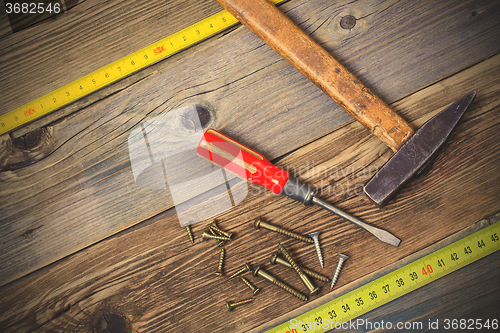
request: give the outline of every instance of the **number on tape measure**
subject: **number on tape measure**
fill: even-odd
[[[297,327],[306,332],[324,332],[331,329],[338,328],[336,324],[340,325],[389,302],[452,272],[460,268],[500,249],[500,222],[496,223],[430,254],[352,291],[315,308],[268,331],[268,333],[285,333],[298,332]]]

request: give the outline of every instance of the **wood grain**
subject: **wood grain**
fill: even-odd
[[[217,0],[217,2],[279,54],[351,115],[385,143],[395,152],[415,133],[408,123],[403,119],[361,82],[330,54],[301,29],[289,18],[276,7],[266,0],[259,0],[251,3],[239,0]]]
[[[220,6],[213,1],[203,0],[195,3],[175,0],[163,1],[131,1],[115,0],[105,2],[93,0],[81,2],[69,10],[51,19],[16,33],[4,33],[0,38],[0,60],[2,64],[2,103],[0,110],[2,114],[56,89],[163,38],[195,23],[221,10]],[[6,16],[0,17],[4,23]]]
[[[44,131],[51,133],[49,149],[36,156],[47,156],[35,163],[18,169],[1,172],[0,211],[1,262],[3,266],[0,281],[6,283],[51,263],[173,207],[168,191],[159,192],[137,187],[132,176],[127,146],[127,137],[136,126],[142,122],[182,106],[194,103],[205,105],[213,117],[210,125],[260,152],[270,159],[275,159],[326,135],[350,119],[329,99],[245,28],[240,28],[228,34],[198,45],[159,64],[155,73],[125,89],[47,127]],[[463,4],[451,1],[440,5],[365,1],[352,4],[323,1],[296,1],[280,7],[374,90],[390,102],[401,98],[495,53],[498,44],[490,42],[500,30],[496,29],[498,4],[487,1]],[[95,2],[86,1],[83,12],[99,12],[97,21],[88,21],[96,27],[107,17],[115,17],[118,25],[122,19],[118,14],[121,2],[94,6]],[[0,154],[4,169],[29,164],[13,157],[9,136],[2,136]],[[12,60],[33,37],[27,37],[26,29],[9,37],[17,47],[2,55]],[[337,18],[349,11],[361,18],[352,31],[339,32]],[[457,91],[442,90],[435,96],[439,101],[433,108],[451,102]],[[370,149],[352,140],[336,143],[336,152],[357,148]],[[6,83],[16,70],[26,69],[27,63],[5,66]],[[24,150],[13,153],[24,155],[33,163],[33,155]],[[59,29],[55,22],[47,27],[47,33]],[[111,36],[117,31],[117,26],[109,26]],[[379,50],[391,49],[392,58]],[[444,35],[452,44],[441,43]],[[471,10],[476,10],[478,15],[470,17]],[[444,52],[452,45],[454,52]],[[4,87],[22,86],[14,83]],[[108,8],[114,15],[106,15]],[[403,111],[403,118],[411,120]],[[52,68],[44,62],[43,68]],[[6,99],[13,95],[5,92]],[[439,13],[446,8],[446,15]]]
[[[336,2],[296,0],[280,7],[291,18],[386,102],[391,102],[430,84],[428,74],[435,75],[432,82],[458,71],[497,52],[499,8],[495,2],[487,1],[458,2],[450,0],[439,4],[365,0]],[[148,1],[148,6],[144,8],[144,2],[108,1],[104,5],[96,0],[87,0],[57,19],[12,35],[5,35],[1,41],[0,60],[5,64],[0,72],[3,102],[0,111],[4,113],[45,94],[128,54],[152,43],[200,19],[200,12],[207,16],[221,8],[211,0],[203,0],[191,5],[179,0],[172,0],[168,2]],[[12,133],[16,137],[43,126],[123,89],[155,72],[162,66],[139,73],[122,82],[103,89],[37,121],[35,126],[28,126]],[[312,88],[315,95],[309,94],[311,100],[321,98],[323,105],[315,114],[336,108],[334,104]],[[341,29],[339,21],[348,14],[358,18],[353,29]],[[275,89],[281,85],[271,82],[271,86]],[[303,106],[311,108],[315,104]]]
[[[333,275],[337,252],[344,252],[350,256],[337,283],[339,287],[392,264],[500,210],[498,199],[499,110],[500,100],[500,56],[496,56],[408,97],[393,105],[396,109],[412,107],[405,115],[415,125],[422,124],[445,99],[450,103],[474,86],[478,95],[444,148],[431,171],[412,181],[393,203],[380,210],[356,193],[356,185],[367,180],[362,167],[381,166],[388,157],[384,144],[366,133],[359,123],[353,122],[330,134],[299,149],[278,161],[278,165],[297,168],[300,178],[320,186],[322,198],[376,226],[387,229],[403,240],[398,248],[379,242],[362,230],[316,207],[307,207],[250,187],[250,194],[241,205],[219,216],[221,228],[234,233],[234,240],[226,245],[225,271],[230,274],[247,262],[260,264],[283,281],[299,289],[303,288],[296,276],[284,269],[266,264],[277,248],[277,242],[282,241],[299,263],[327,275]],[[101,242],[1,288],[0,295],[1,325],[10,331],[89,332],[104,312],[123,315],[132,331],[141,332],[190,331],[245,332],[301,306],[303,302],[263,281],[249,276],[252,282],[263,289],[254,302],[241,311],[227,312],[224,301],[250,297],[248,288],[236,281],[215,277],[220,247],[200,240],[204,225],[194,225],[196,244],[192,245],[183,228],[179,227],[172,211],[161,214],[145,223]],[[251,225],[256,216],[300,233],[320,230],[326,269],[320,270],[313,246],[253,229]],[[328,292],[329,286],[317,283],[321,288],[320,297]]]

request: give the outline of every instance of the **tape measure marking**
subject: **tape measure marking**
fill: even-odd
[[[109,84],[121,79],[131,74],[171,55],[216,33],[237,23],[237,19],[225,10],[223,10],[159,41],[139,50],[55,90],[0,116],[0,135],[1,135],[74,101]],[[268,0],[275,5],[286,0]]]
[[[431,282],[455,271],[500,249],[500,221],[447,246],[408,264],[365,285],[315,308],[266,332],[270,333],[318,332],[325,332],[331,329],[339,328],[340,325],[383,305]]]

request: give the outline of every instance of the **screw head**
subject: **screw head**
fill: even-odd
[[[343,260],[344,261],[349,258],[348,256],[340,253],[338,253],[339,257],[339,259]]]
[[[309,233],[308,235],[313,239],[317,238],[320,232],[319,231],[317,232]]]
[[[226,302],[228,310],[231,311],[235,308],[235,306],[228,302]]]
[[[270,263],[274,265],[276,264],[276,261],[278,257],[278,253],[275,253],[271,258]]]
[[[254,226],[255,229],[259,229],[260,228],[260,224],[261,220],[259,216],[258,218],[255,219]]]
[[[253,272],[252,271],[253,276],[257,276],[258,274],[259,269],[260,271],[260,265],[256,267]]]
[[[256,288],[253,293],[255,295],[256,295],[260,292],[260,288]]]

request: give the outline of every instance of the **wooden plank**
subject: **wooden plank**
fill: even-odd
[[[302,283],[290,271],[265,264],[276,250],[277,241],[283,242],[300,263],[328,275],[333,275],[337,252],[344,252],[350,256],[338,281],[340,287],[387,266],[471,225],[476,221],[500,211],[498,183],[499,123],[500,56],[496,56],[400,101],[395,108],[413,108],[406,115],[414,125],[423,123],[443,101],[444,92],[451,93],[446,98],[451,102],[474,86],[478,91],[478,95],[444,148],[431,171],[412,181],[399,196],[397,201],[380,210],[355,193],[356,185],[365,181],[364,175],[346,167],[381,166],[387,158],[386,149],[357,123],[351,123],[281,159],[278,165],[302,167],[300,177],[322,187],[322,198],[372,224],[392,232],[403,240],[397,249],[375,239],[362,230],[316,207],[304,207],[285,198],[263,193],[256,188],[250,187],[250,196],[234,209],[219,216],[221,228],[234,233],[234,240],[226,245],[225,271],[231,274],[246,262],[265,265],[266,270],[298,289],[303,289]],[[131,329],[140,332],[186,331],[245,332],[301,306],[303,302],[260,279],[249,277],[262,291],[251,304],[230,314],[225,308],[225,301],[249,297],[249,289],[238,281],[214,276],[220,248],[211,243],[200,240],[204,225],[194,225],[196,244],[191,244],[183,228],[179,228],[175,215],[169,211],[154,218],[147,223],[110,238],[1,288],[0,295],[1,325],[13,331],[86,332],[95,328],[102,314],[113,313],[122,315]],[[262,231],[253,230],[251,223],[258,216],[300,233],[320,230],[326,269],[321,270],[313,247]],[[320,296],[328,292],[328,285],[318,284],[321,288]],[[353,146],[339,154],[344,142]],[[338,191],[328,194],[327,189],[335,185]]]
[[[0,38],[2,38],[11,34],[12,34],[12,30],[11,29],[6,11],[2,10],[0,14]],[[4,6],[4,1],[2,0],[1,2],[2,8],[6,8]]]
[[[0,114],[7,112],[96,70],[108,64],[155,42],[211,15],[223,9],[216,2],[208,0],[197,1],[196,3],[176,0],[168,1],[131,1],[115,0],[105,2],[93,0],[83,1],[68,11],[57,16],[52,20],[48,20],[19,32],[2,36],[1,41],[0,58],[2,62],[3,102],[0,108]],[[8,21],[6,16],[1,16],[2,22]]]
[[[213,116],[210,125],[251,146],[272,159],[283,155],[329,133],[349,119],[343,111],[329,112],[336,108],[328,98],[245,29],[241,28],[219,39],[197,46],[162,63],[162,70],[120,92],[46,128],[40,150],[31,155],[24,149],[16,148],[12,140],[4,136],[0,155],[3,167],[16,169],[0,173],[3,185],[0,194],[1,237],[0,262],[5,266],[0,278],[1,284],[11,281],[172,207],[169,191],[159,192],[141,188],[134,183],[128,155],[127,139],[132,129],[144,120],[192,103],[204,104]],[[281,7],[296,21],[301,23],[319,41],[341,58],[346,65],[386,98],[398,99],[491,54],[496,48],[484,42],[495,36],[497,20],[489,15],[499,9],[486,1],[473,5],[483,17],[482,21],[457,20],[464,12],[465,7],[452,1],[446,4],[449,17],[431,15],[435,6],[422,7],[420,17],[440,19],[429,26],[424,19],[420,28],[406,26],[403,20],[401,33],[389,38],[381,33],[389,27],[387,17],[405,16],[414,23],[415,10],[413,3],[371,2],[358,2],[360,22],[356,35],[335,35],[338,11],[346,8],[347,4],[333,4],[325,1],[301,2]],[[460,61],[453,55],[435,47],[421,48],[422,40],[439,38],[428,31],[444,31],[455,43],[453,47],[466,53],[472,48],[480,51]],[[371,47],[391,48],[398,57],[387,63],[385,53],[376,52]],[[445,91],[439,95],[436,107],[451,101],[452,92]],[[406,67],[407,73],[387,80],[386,74]],[[340,150],[357,143],[349,140],[337,145]],[[373,57],[359,57],[360,52],[373,53]],[[438,71],[428,69],[431,58]],[[411,52],[416,49],[425,51],[425,56]],[[391,91],[393,87],[399,87],[395,96]],[[427,69],[422,71],[415,61]],[[416,78],[409,84],[412,74]],[[12,158],[17,164],[9,164]]]

